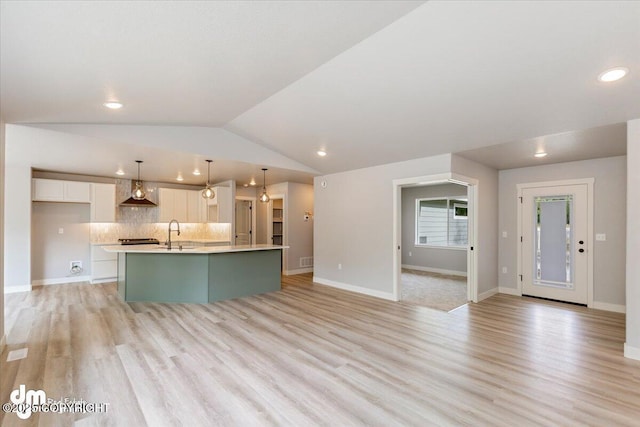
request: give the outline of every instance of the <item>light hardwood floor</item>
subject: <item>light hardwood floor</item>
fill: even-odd
[[[254,425],[376,425],[380,426],[475,425],[507,426],[556,425],[638,426],[640,421],[640,362],[623,358],[624,316],[570,305],[502,295],[447,313],[409,304],[391,302],[312,284],[309,275],[286,277],[281,292],[204,305],[139,303],[128,305],[118,299],[113,285],[64,285],[41,287],[30,293],[7,295],[7,312],[17,320],[8,337],[9,345],[2,355],[0,400],[7,403],[10,391],[20,384],[45,390],[49,397],[72,397],[111,404],[107,414],[33,414],[28,421],[19,421],[14,414],[3,415],[2,425],[116,425],[120,426],[219,425],[249,426]],[[6,363],[7,351],[27,346],[28,358]]]

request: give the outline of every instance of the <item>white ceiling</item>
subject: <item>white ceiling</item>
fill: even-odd
[[[3,119],[9,122],[168,124],[215,126],[222,125],[419,5],[417,1],[294,1],[290,2],[124,1],[111,2],[77,1],[1,1],[0,80]],[[106,111],[101,104],[111,98],[122,101],[126,108],[116,112]]]
[[[396,1],[196,2],[0,2],[0,110],[6,123],[82,123],[220,126],[255,143],[275,154],[280,153],[299,166],[283,167],[282,180],[308,181],[313,174],[334,172],[451,152],[466,151],[508,142],[529,141],[539,136],[575,132],[563,159],[579,158],[583,145],[594,144],[585,129],[626,122],[640,114],[640,2],[400,2]],[[144,145],[145,168],[154,171],[148,159],[163,165],[156,173],[169,175],[211,155],[176,141],[173,147]],[[113,171],[114,165],[131,163],[130,153],[141,147],[124,137],[110,142],[121,148],[103,156],[89,150],[83,158],[74,159],[88,169]],[[244,169],[237,158],[216,157],[220,169],[246,177],[260,168],[257,160]],[[599,83],[595,77],[606,68],[623,65],[632,70],[627,78],[612,84]],[[108,98],[117,98],[126,104],[120,111],[107,111],[100,105]],[[71,172],[78,167],[62,156],[49,169]],[[330,153],[323,159],[314,154],[319,147]],[[516,150],[523,157],[526,150]]]

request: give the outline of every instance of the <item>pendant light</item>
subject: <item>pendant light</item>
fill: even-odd
[[[264,203],[269,202],[270,198],[266,190],[266,174],[267,168],[262,168],[263,174],[263,190],[259,200]]]
[[[131,195],[134,200],[144,200],[146,195],[143,189],[141,180],[140,179],[140,164],[144,162],[140,160],[136,160],[138,172],[138,178],[135,185],[135,189],[133,190]]]
[[[208,172],[207,173],[207,179],[205,188],[202,190],[201,194],[203,198],[207,199],[211,199],[215,198],[215,193],[213,189],[211,188],[210,183],[210,166],[212,162],[212,160],[206,160],[207,164],[208,162],[207,168]]]

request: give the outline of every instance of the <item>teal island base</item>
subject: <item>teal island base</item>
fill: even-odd
[[[206,303],[281,290],[280,270],[281,249],[201,254],[183,253],[142,253],[122,252],[118,254],[118,294],[127,302],[145,301],[152,302]]]

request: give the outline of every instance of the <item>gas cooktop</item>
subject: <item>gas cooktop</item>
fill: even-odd
[[[118,239],[121,245],[142,245],[155,244],[159,244],[158,240],[154,238],[131,238],[127,239]]]

